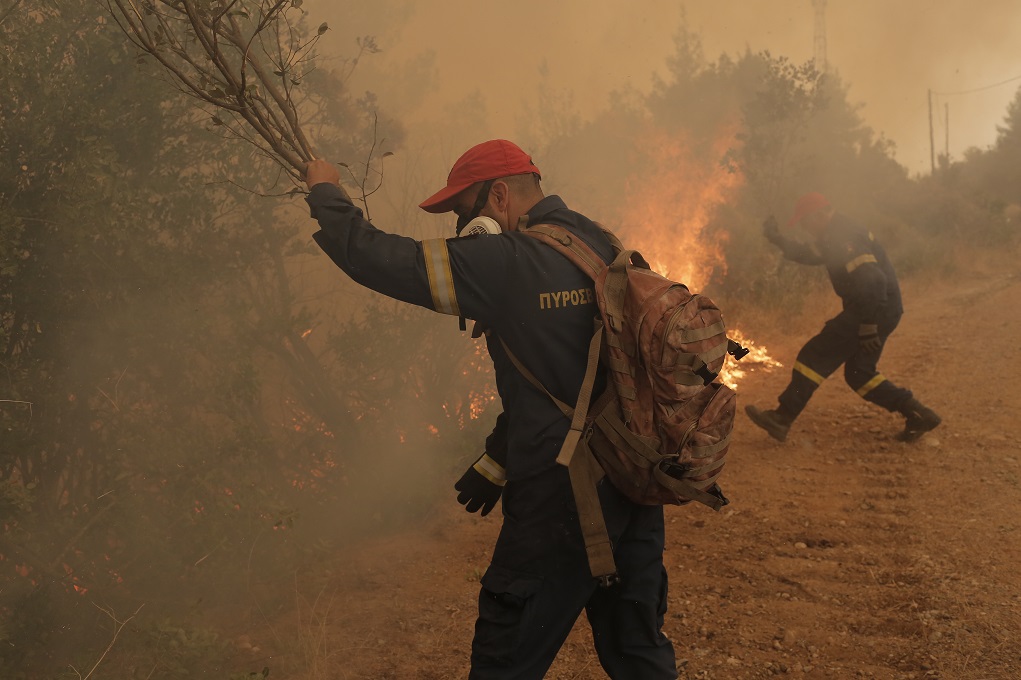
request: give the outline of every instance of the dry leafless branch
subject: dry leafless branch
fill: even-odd
[[[80,680],[88,680],[103,661],[114,646],[121,631],[138,613],[145,604],[139,606],[132,615],[123,621],[118,620],[112,609],[106,609],[94,604],[99,609],[105,613],[114,623],[114,629],[112,639],[105,650],[86,675],[82,676],[80,672],[71,665],[71,668]]]
[[[315,45],[329,28],[324,21],[310,38],[300,27],[301,0],[101,0],[122,31],[137,48],[156,59],[183,92],[216,110],[211,119],[213,125],[224,128],[229,136],[242,139],[281,165],[295,182],[300,182],[305,164],[316,157],[316,151],[301,125],[299,111],[301,85],[313,66]]]

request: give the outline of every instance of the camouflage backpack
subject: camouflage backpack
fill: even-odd
[[[691,293],[687,287],[653,272],[639,252],[624,249],[614,234],[604,229],[616,255],[609,266],[583,241],[558,225],[538,224],[522,231],[557,250],[593,279],[600,316],[589,349],[587,369],[577,403],[573,407],[554,398],[508,350],[515,367],[535,386],[547,394],[571,420],[571,427],[556,461],[568,467],[592,572],[604,585],[617,581],[612,551],[595,486],[604,473],[625,496],[640,504],[685,504],[695,500],[717,510],[728,502],[716,482],[723,469],[735,418],[736,398],[732,389],[715,381],[730,348],[721,312],[708,297]],[[605,391],[592,404],[593,390],[600,362],[608,368],[611,378]]]

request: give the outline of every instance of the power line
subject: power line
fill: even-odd
[[[1021,80],[1021,76],[1018,76],[993,84],[972,89],[954,92],[933,92],[934,95],[946,96],[966,94],[972,93],[995,88],[1015,81]]]
[[[1013,82],[1021,80],[1021,76],[1016,76],[993,84],[975,88],[953,92],[937,92],[929,89],[928,101],[929,117],[930,159],[932,172],[935,173],[936,169],[933,104],[940,97],[945,97],[975,93],[995,88]],[[943,122],[945,131],[945,153],[949,163],[949,104],[945,102]],[[939,113],[937,108],[937,118]]]

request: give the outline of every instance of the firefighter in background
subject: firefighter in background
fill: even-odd
[[[863,399],[906,417],[904,430],[896,436],[900,441],[914,441],[940,424],[940,416],[916,400],[910,390],[895,385],[878,371],[877,364],[886,341],[898,324],[903,312],[901,294],[894,270],[884,250],[870,232],[834,210],[827,199],[821,193],[809,193],[798,199],[789,227],[801,224],[815,242],[804,243],[784,237],[772,215],[763,224],[766,238],[781,249],[786,258],[802,264],[826,266],[835,293],[842,299],[844,309],[803,346],[794,365],[790,383],[779,397],[777,409],[763,410],[751,404],[745,408],[750,419],[776,440],[784,441],[792,424],[802,411],[819,385],[843,364],[846,383]]]
[[[662,561],[665,543],[663,506],[637,506],[605,479],[597,488],[621,582],[605,588],[592,576],[567,468],[555,461],[571,425],[556,405],[516,369],[504,345],[562,402],[575,403],[583,381],[597,308],[590,278],[556,250],[518,231],[539,222],[561,225],[609,262],[614,252],[598,225],[540,190],[540,172],[526,153],[507,140],[490,140],[469,149],[454,163],[445,186],[419,206],[431,213],[456,213],[459,233],[482,219],[489,222],[479,235],[421,241],[377,230],[340,189],[338,169],[323,160],[312,161],[307,167],[308,203],[320,229],[312,238],[351,279],[384,295],[440,312],[473,320],[485,330],[503,410],[483,456],[457,484],[465,506],[488,512],[503,492],[503,521],[489,567],[482,576],[469,680],[542,679],[582,611],[586,612],[599,660],[609,677],[619,680],[676,680],[674,647],[662,631],[667,605],[667,574]]]

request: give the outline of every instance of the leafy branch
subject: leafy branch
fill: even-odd
[[[732,149],[725,157],[723,163],[730,169],[741,169],[752,182],[752,189],[761,203],[771,211],[786,176],[793,149],[804,139],[810,121],[826,104],[824,93],[824,76],[811,62],[798,66],[783,57],[774,58],[767,51],[761,55],[767,64],[762,86],[742,108],[745,127],[745,131],[737,136],[742,143],[741,149]]]

